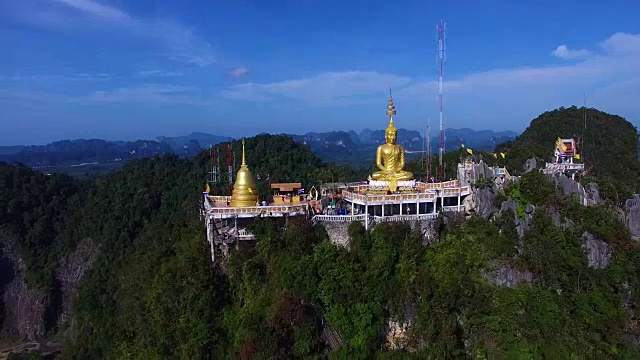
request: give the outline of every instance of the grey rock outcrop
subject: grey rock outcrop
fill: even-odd
[[[588,261],[588,266],[592,268],[600,269],[605,268],[609,266],[612,253],[612,248],[606,243],[600,239],[589,233],[585,232],[582,236],[583,246],[585,249]]]
[[[4,324],[2,324],[2,330],[9,335],[23,337],[29,340],[35,340],[41,338],[45,332],[45,312],[48,301],[48,296],[44,291],[37,289],[32,289],[28,287],[23,278],[25,267],[24,262],[17,251],[12,247],[16,240],[15,235],[8,232],[4,232],[0,234],[0,245],[4,253],[4,257],[12,266],[14,271],[14,275],[11,281],[6,286],[2,295],[2,299],[5,309],[5,315]]]
[[[513,211],[516,230],[520,240],[524,235],[524,233],[530,229],[532,225],[533,216],[535,211],[535,206],[529,204],[525,207],[524,212],[525,214],[523,219],[517,216],[517,212],[518,204],[512,199],[508,199],[502,203],[499,213],[502,216],[505,211],[509,210]]]
[[[6,314],[3,329],[9,334],[24,337],[32,341],[40,338],[44,335],[45,329],[44,317],[46,306],[48,302],[47,296],[43,291],[34,289],[28,288],[21,276],[17,276],[7,287],[2,297],[5,307]]]
[[[600,190],[599,186],[595,183],[588,183],[584,188],[585,192],[585,196],[587,200],[588,204],[594,205],[598,205],[602,203],[602,199],[600,195]]]
[[[640,240],[640,194],[635,194],[633,198],[627,200],[625,206],[624,221],[628,228],[633,239],[636,240]]]
[[[529,283],[533,282],[534,278],[532,273],[528,271],[522,271],[506,265],[498,265],[494,263],[491,270],[483,272],[483,277],[496,286],[504,286],[512,288],[524,283]]]
[[[573,226],[573,222],[569,219],[565,218],[564,219],[558,209],[551,205],[548,209],[548,214],[552,221],[553,225],[563,230],[566,230]]]
[[[31,341],[42,339],[49,327],[58,326],[69,319],[72,301],[79,283],[86,272],[92,265],[97,255],[97,246],[92,240],[82,240],[71,253],[60,260],[59,266],[55,270],[56,279],[60,285],[61,302],[57,301],[54,294],[40,289],[34,289],[25,283],[24,276],[26,268],[23,260],[18,252],[14,248],[17,238],[7,232],[1,232],[0,237],[0,245],[3,255],[1,260],[10,264],[14,273],[10,281],[5,287],[1,296],[5,309],[5,318],[1,328],[7,335],[23,337]],[[51,316],[58,314],[57,318]]]
[[[489,166],[485,162],[480,161],[479,163],[472,163],[470,169],[463,168],[459,168],[458,173],[458,178],[461,186],[474,185],[482,179],[482,180],[492,184],[495,174]]]
[[[494,206],[495,192],[493,188],[484,188],[480,189],[477,189],[473,194],[476,206],[476,213],[480,216],[486,219],[494,212],[498,209]]]
[[[495,193],[495,189],[491,187],[487,187],[485,188],[477,189],[474,191],[464,199],[463,204],[465,210],[465,214],[468,215],[474,213],[484,218],[489,218],[491,214],[498,210],[497,209],[494,204]]]
[[[534,157],[525,161],[523,168],[525,173],[527,173],[537,168],[537,159]]]
[[[586,188],[574,180],[562,174],[555,174],[552,178],[557,188],[560,188],[565,195],[577,194],[579,197],[582,204],[586,206],[592,206],[601,204],[602,200],[599,193],[599,186],[594,183],[587,184]]]
[[[61,324],[69,320],[73,298],[80,281],[84,275],[92,266],[98,254],[98,248],[96,243],[91,239],[84,239],[77,245],[75,250],[67,256],[61,259],[59,266],[56,270],[56,277],[60,284],[61,290],[62,300],[58,324]]]
[[[349,237],[348,230],[350,223],[348,222],[325,222],[323,224],[325,228],[330,241],[337,245],[349,248]]]

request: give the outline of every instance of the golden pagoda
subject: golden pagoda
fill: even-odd
[[[243,137],[242,146],[242,163],[240,169],[238,170],[232,193],[230,204],[231,207],[239,207],[256,206],[258,199],[256,186],[251,173],[246,163],[245,152],[245,142]]]

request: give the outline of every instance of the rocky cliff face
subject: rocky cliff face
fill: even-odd
[[[486,219],[490,217],[497,209],[493,203],[497,191],[495,187],[486,187],[484,188],[476,189],[462,201],[465,210],[465,214],[468,215],[474,213]]]
[[[586,206],[593,206],[601,204],[602,200],[600,196],[600,190],[598,185],[594,183],[589,183],[584,188],[581,184],[562,174],[557,174],[552,177],[552,179],[558,188],[560,188],[565,195],[577,194],[582,204]]]
[[[532,225],[533,215],[535,210],[535,206],[531,204],[527,205],[524,210],[525,215],[523,219],[517,216],[517,211],[518,205],[513,199],[508,199],[502,203],[499,213],[502,216],[507,210],[511,210],[513,213],[517,232],[520,239],[523,237],[525,232],[530,229]]]
[[[348,222],[325,222],[323,224],[330,240],[332,242],[336,245],[342,246],[348,248],[349,244],[349,237],[348,230],[350,223]]]
[[[633,239],[636,240],[640,240],[640,194],[635,194],[633,198],[627,200],[625,205],[625,209],[623,219],[629,230]]]
[[[2,333],[14,337],[24,337],[30,340],[35,340],[43,336],[45,332],[45,313],[46,307],[49,301],[47,293],[41,290],[29,288],[23,278],[25,267],[23,260],[13,246],[17,239],[15,235],[7,231],[0,235],[0,245],[3,251],[3,261],[12,273],[5,281],[8,280],[3,290],[2,296],[2,300],[4,307],[4,321],[2,325]]]
[[[483,273],[484,278],[488,280],[491,283],[497,286],[504,286],[514,288],[521,284],[524,284],[533,282],[534,278],[533,274],[528,271],[522,271],[506,265],[501,265],[496,263],[492,263],[487,271]]]
[[[74,295],[79,284],[84,275],[92,266],[98,254],[98,245],[91,239],[83,239],[76,247],[75,251],[62,259],[59,266],[56,270],[56,278],[60,286],[60,294],[61,300],[57,324],[62,324],[69,320],[71,312],[71,307]]]
[[[342,246],[348,249],[350,240],[348,230],[350,223],[348,222],[324,222],[323,225],[331,242],[332,242],[336,245]],[[423,246],[427,246],[427,245],[438,241],[438,232],[437,225],[435,220],[425,220],[423,221],[415,221],[409,223],[412,229],[416,229],[418,226],[422,236],[423,242]],[[453,219],[451,214],[445,217],[445,222],[449,224],[457,220]],[[375,222],[369,226],[371,227],[375,226]]]
[[[3,271],[4,287],[0,286],[1,295],[4,308],[4,321],[2,325],[2,333],[15,337],[23,337],[29,340],[39,340],[50,330],[54,330],[69,319],[72,301],[77,287],[82,277],[94,262],[97,255],[97,247],[93,241],[89,239],[81,241],[73,252],[61,259],[58,267],[55,272],[55,287],[49,291],[29,287],[24,280],[25,265],[19,254],[12,246],[15,242],[15,237],[9,237],[7,233],[0,235],[0,243],[3,249],[3,255],[0,259],[0,263],[4,264],[3,268],[12,270],[9,278]]]
[[[610,263],[612,252],[611,246],[595,236],[585,231],[582,236],[583,243],[583,247],[586,253],[589,267],[599,269],[606,268]]]
[[[467,170],[459,168],[458,173],[458,178],[461,186],[474,185],[479,182],[483,181],[492,182],[495,177],[495,175],[491,168],[486,164],[481,161],[479,163],[475,163],[471,164],[471,168]]]

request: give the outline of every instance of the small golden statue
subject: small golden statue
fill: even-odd
[[[382,145],[378,146],[376,154],[376,164],[380,171],[374,172],[371,176],[372,180],[385,181],[403,181],[413,179],[413,173],[403,170],[405,163],[405,152],[403,146],[396,144],[397,130],[394,124],[392,116],[396,114],[392,96],[390,93],[388,108],[386,113],[390,119],[389,124],[385,132],[386,143]]]

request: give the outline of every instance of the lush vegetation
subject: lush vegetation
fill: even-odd
[[[52,279],[53,269],[62,250],[56,239],[64,228],[64,224],[69,212],[69,203],[74,201],[80,185],[68,176],[59,174],[48,176],[23,166],[9,166],[0,162],[0,229],[7,240],[15,240],[10,245],[19,251],[26,266],[25,280],[31,285],[37,287],[50,286]]]
[[[349,250],[332,245],[321,230],[309,228],[305,223],[292,223],[282,234],[267,220],[257,223],[255,231],[261,236],[257,248],[233,254],[228,271],[232,299],[224,314],[225,328],[230,337],[226,357],[257,358],[296,358],[315,354],[323,348],[319,340],[322,324],[341,335],[342,349],[332,355],[353,358],[399,354],[418,357],[585,358],[633,357],[639,352],[623,339],[631,316],[623,307],[620,294],[639,284],[640,250],[608,208],[583,208],[573,200],[554,193],[549,197],[542,196],[553,186],[534,172],[511,189],[521,194],[521,201],[537,206],[532,228],[519,242],[512,213],[505,213],[495,223],[476,218],[445,230],[439,243],[423,249],[421,237],[406,225],[382,223],[368,233],[356,222],[349,229],[351,242]],[[582,246],[582,234],[585,230],[599,237],[613,248],[612,264],[606,269],[589,268]],[[493,286],[484,274],[497,267],[533,272],[534,282],[513,288]],[[410,323],[404,343],[413,353],[384,350],[384,331],[389,319]],[[563,231],[552,224],[545,210],[554,207],[575,224],[571,230]],[[636,310],[640,304],[636,293],[626,304]]]
[[[489,221],[474,217],[459,224],[438,219],[440,241],[424,248],[421,234],[406,224],[380,224],[367,232],[358,222],[349,226],[350,249],[333,246],[322,226],[313,227],[302,219],[290,219],[284,231],[268,218],[254,222],[253,231],[260,238],[256,246],[241,247],[225,262],[213,268],[198,206],[209,158],[205,152],[191,161],[174,156],[133,161],[114,174],[83,183],[58,175],[46,176],[23,167],[1,165],[0,226],[16,234],[17,248],[25,261],[29,285],[40,288],[53,288],[53,271],[60,257],[73,250],[80,239],[91,238],[98,244],[100,256],[83,280],[77,294],[71,321],[59,330],[67,335],[63,358],[213,358],[217,359],[414,357],[419,358],[634,358],[640,350],[625,339],[631,319],[630,311],[640,310],[638,293],[640,265],[640,251],[613,210],[607,206],[587,208],[556,192],[549,180],[537,172],[528,173],[498,196],[498,203],[510,197],[517,203],[516,215],[508,211]],[[345,167],[330,167],[287,137],[263,135],[247,140],[247,160],[254,175],[270,174],[271,181],[301,181],[306,188],[317,178],[331,181],[359,179],[361,175]],[[602,270],[589,267],[582,244],[585,230],[608,244],[613,252],[610,265]],[[532,272],[533,282],[509,288],[492,284],[495,269]],[[409,325],[403,336],[397,338],[405,350],[387,350],[386,329],[390,320]],[[571,224],[565,231],[552,222],[552,210],[560,213],[562,221]],[[520,240],[516,227],[521,221],[530,221],[531,227]],[[455,163],[462,153],[448,153],[446,164]],[[530,204],[537,207],[531,219],[523,210]]]
[[[608,194],[610,198],[626,199],[632,193],[640,190],[640,163],[638,159],[638,131],[630,122],[619,116],[609,114],[593,109],[578,108],[574,106],[569,108],[562,108],[543,113],[531,122],[530,126],[518,137],[513,141],[507,142],[498,146],[496,151],[507,152],[507,165],[514,174],[520,172],[525,161],[531,157],[535,157],[549,161],[553,155],[552,151],[557,138],[573,138],[579,140],[577,147],[585,163],[588,175],[606,189],[613,190],[618,190],[618,194]],[[585,115],[587,121],[585,126]]]

